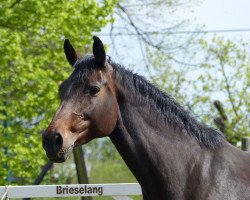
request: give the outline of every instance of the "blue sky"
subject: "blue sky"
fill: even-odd
[[[203,3],[195,8],[194,17],[195,15],[197,19],[197,23],[206,25],[207,29],[233,29],[246,28],[250,28],[250,1],[248,0],[204,0]],[[248,36],[246,39],[249,39],[250,35],[250,32],[242,34],[245,37]],[[235,33],[240,36],[241,34],[242,33]]]
[[[184,30],[188,30],[192,31],[192,25],[194,28],[197,24],[200,25],[204,25],[204,30],[211,30],[246,29],[250,29],[250,0],[200,0],[200,3],[195,3],[190,8],[185,10],[186,11],[181,10],[174,15],[173,20],[176,16],[179,18],[184,20],[186,19],[190,19],[190,26]],[[136,72],[145,75],[140,69],[139,67],[133,67],[136,66],[140,66],[143,64],[139,44],[136,37],[125,37],[121,38],[120,36],[115,39],[116,43],[116,47],[119,51],[120,57],[119,59],[114,52],[114,50],[110,38],[108,37],[101,36],[101,38],[106,45],[108,43],[109,49],[107,53],[117,62],[121,62],[127,67],[134,64],[131,68]],[[229,32],[217,33],[218,35],[230,38],[231,39],[242,39],[248,42],[250,41],[250,31],[248,32]],[[101,33],[105,33],[109,32],[109,28],[105,28]],[[215,34],[207,34],[208,39],[210,35],[212,36]],[[192,1],[196,2],[196,0]]]

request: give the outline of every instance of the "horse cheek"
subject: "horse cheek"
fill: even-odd
[[[107,97],[106,97],[104,102],[101,108],[98,112],[100,113],[100,123],[99,121],[100,126],[99,129],[101,136],[102,137],[110,135],[111,133],[114,129],[115,128],[118,116],[117,112],[118,108],[117,102],[116,102],[114,97],[111,95]]]

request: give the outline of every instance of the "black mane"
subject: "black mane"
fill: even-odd
[[[112,62],[109,57],[108,62],[113,68],[115,77],[125,88],[127,88],[129,93],[132,94],[133,98],[146,103],[150,106],[152,106],[156,109],[159,114],[162,114],[168,123],[178,125],[182,127],[186,130],[189,135],[194,137],[202,144],[209,148],[213,148],[224,140],[224,135],[218,131],[214,129],[202,124],[196,120],[193,116],[180,105],[170,96],[165,93],[150,83],[143,77],[133,73],[132,71],[126,69],[122,66],[116,63]],[[95,68],[95,64],[94,59],[91,55],[82,59],[76,63],[75,70],[74,72],[78,74],[78,78],[82,80]]]
[[[125,88],[129,88],[129,92],[135,97],[141,101],[149,102],[148,104],[154,105],[156,109],[160,112],[165,116],[167,121],[172,124],[179,124],[184,127],[188,134],[194,137],[201,143],[208,147],[214,147],[222,141],[225,137],[221,133],[214,129],[200,123],[188,112],[171,97],[150,83],[143,77],[133,73],[130,71],[124,68],[118,64],[111,62],[110,63],[114,69],[118,74]]]

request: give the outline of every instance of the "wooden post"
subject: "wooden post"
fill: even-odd
[[[87,184],[89,183],[88,174],[87,176],[87,171],[85,163],[84,156],[83,152],[82,147],[75,147],[73,151],[74,157],[77,173],[78,179],[78,183],[81,184]],[[92,197],[81,197],[82,200],[92,200]]]
[[[242,150],[246,151],[250,151],[250,137],[243,137],[242,140]]]

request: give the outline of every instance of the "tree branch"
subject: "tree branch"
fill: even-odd
[[[21,0],[17,0],[8,8],[12,8],[17,4],[21,2]]]
[[[225,70],[224,66],[225,67],[223,62],[220,60],[220,64],[223,76],[225,80],[227,95],[228,93],[228,97],[230,101],[230,103],[236,116],[238,116],[237,110],[233,100],[232,93],[230,88],[230,84],[228,78],[226,74]]]

